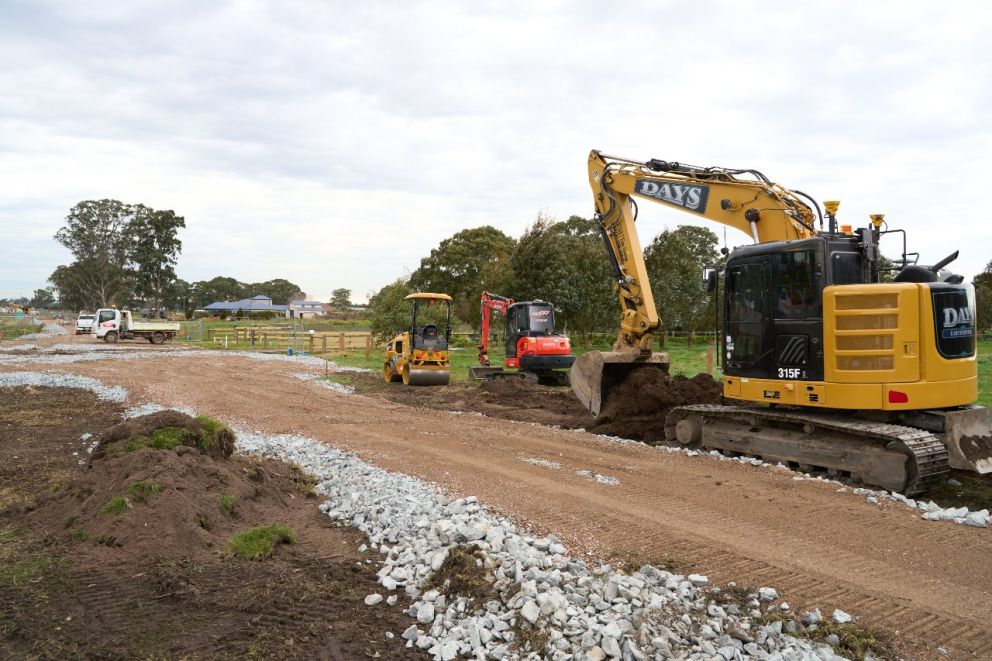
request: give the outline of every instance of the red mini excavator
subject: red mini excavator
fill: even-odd
[[[481,296],[482,328],[478,355],[480,366],[470,368],[470,375],[472,379],[487,380],[508,377],[524,378],[546,385],[565,385],[569,383],[568,370],[574,362],[569,339],[555,330],[554,309],[551,303],[540,300],[516,302],[512,299],[484,291]],[[506,333],[506,350],[505,367],[517,371],[506,371],[503,367],[491,366],[488,354],[488,345],[490,337],[490,321],[493,311],[504,314]]]

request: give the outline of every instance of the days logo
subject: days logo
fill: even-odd
[[[942,309],[943,315],[943,329],[941,334],[944,339],[969,338],[974,335],[974,331],[971,312],[968,307],[962,307],[958,308],[950,307],[945,307]]]
[[[948,328],[955,327],[959,325],[971,324],[971,316],[970,311],[967,307],[958,308],[944,307],[943,312],[944,321],[943,324],[944,328]]]
[[[699,185],[663,180],[638,179],[635,184],[634,192],[641,195],[655,199],[699,213],[704,213],[706,208],[709,186]]]

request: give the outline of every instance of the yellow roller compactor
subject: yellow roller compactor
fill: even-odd
[[[617,341],[612,352],[590,352],[577,359],[569,376],[576,396],[597,416],[611,389],[635,369],[668,369],[668,355],[652,352],[652,335],[660,326],[635,227],[638,199],[655,202],[744,231],[755,243],[732,250],[725,263],[720,322],[724,397],[740,405],[691,405],[674,408],[666,419],[666,438],[687,446],[710,448],[851,476],[872,485],[912,495],[944,480],[949,467],[992,473],[992,410],[974,405],[978,394],[974,288],[945,269],[957,253],[930,267],[916,264],[916,253],[907,253],[903,230],[888,230],[882,215],[873,215],[865,228],[837,227],[838,202],[825,202],[827,230],[820,207],[809,195],[777,185],[758,171],[694,166],[652,159],[645,163],[591,152],[587,169],[622,311]],[[881,282],[878,243],[883,236],[899,232],[902,237],[902,262],[893,282]]]
[[[415,293],[404,297],[411,302],[412,314],[410,327],[390,341],[385,355],[383,373],[385,382],[401,382],[406,385],[445,385],[449,384],[450,370],[448,347],[450,339],[451,297],[446,294],[430,293]],[[437,310],[443,305],[443,313]],[[443,323],[443,328],[439,328],[439,323]]]

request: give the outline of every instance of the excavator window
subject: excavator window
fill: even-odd
[[[835,252],[830,256],[831,266],[832,284],[836,285],[857,284],[863,283],[864,279],[862,271],[862,260],[860,255],[855,252]]]
[[[728,362],[741,367],[750,365],[759,360],[762,354],[763,328],[768,312],[767,298],[769,289],[767,270],[764,263],[747,263],[731,267],[728,271],[727,280],[727,290]]]
[[[554,329],[553,309],[549,306],[540,305],[542,306],[529,306],[529,330],[534,334],[551,334]]]
[[[803,319],[819,317],[819,300],[816,270],[816,252],[811,250],[775,253],[771,254],[775,285],[775,319]]]

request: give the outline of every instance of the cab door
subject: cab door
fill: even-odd
[[[724,349],[725,353],[725,373],[729,375],[752,377],[768,377],[771,371],[772,312],[771,307],[771,273],[769,256],[762,255],[735,260],[728,265],[726,280]]]

